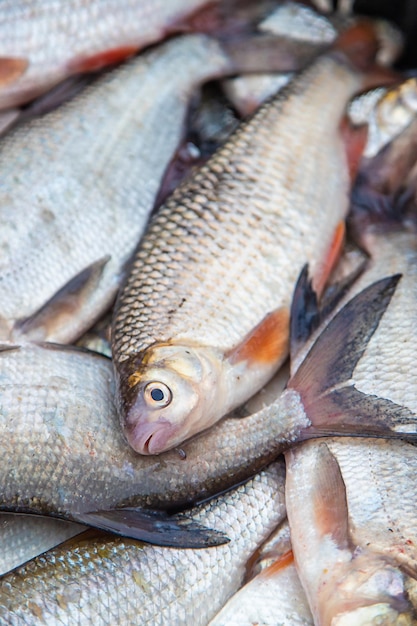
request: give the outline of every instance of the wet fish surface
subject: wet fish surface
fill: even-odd
[[[185,459],[175,450],[156,459],[139,456],[126,445],[118,425],[114,404],[114,385],[111,361],[98,355],[61,347],[29,345],[21,348],[3,350],[0,355],[2,409],[1,414],[1,439],[5,446],[0,481],[2,486],[0,507],[4,510],[56,515],[75,520],[83,513],[128,506],[165,509],[204,499],[248,478],[278,456],[285,442],[291,440],[305,423],[299,415],[281,415],[274,403],[244,419],[231,419],[215,431],[191,442],[184,448]]]
[[[288,353],[288,321],[292,287],[304,262],[309,259],[317,288],[321,289],[342,235],[341,222],[346,212],[349,175],[346,154],[338,129],[346,102],[360,86],[361,75],[337,56],[328,55],[320,58],[302,73],[250,120],[244,123],[196,175],[177,189],[153,219],[136,255],[116,308],[112,335],[114,360],[117,373],[120,415],[125,434],[131,446],[141,454],[157,454],[178,444],[197,432],[206,428],[243,402],[266,382],[284,361]],[[327,89],[332,89],[332,99],[327,96]],[[316,182],[326,179],[325,186]]]
[[[317,625],[398,624],[411,625],[417,622],[416,590],[417,586],[415,520],[417,502],[414,477],[417,458],[415,446],[406,442],[360,438],[311,442],[286,453],[287,467],[286,497],[293,547],[298,571]]]
[[[124,59],[140,49],[162,38],[185,18],[208,3],[207,0],[175,0],[168,3],[139,0],[73,0],[62,2],[51,0],[35,0],[29,3],[24,0],[4,0],[0,7],[0,108],[11,107],[31,99],[70,75],[79,72],[93,70]]]
[[[0,221],[0,281],[2,292],[0,311],[0,340],[46,340],[67,343],[79,337],[113,302],[127,261],[132,254],[149,218],[166,168],[180,142],[189,99],[200,82],[230,66],[227,58],[215,42],[202,35],[176,39],[108,74],[64,106],[9,133],[0,143],[2,178]]]
[[[1,579],[0,584],[0,622],[11,625],[30,624],[43,621],[49,624],[121,624],[136,623],[154,625],[205,625],[240,585],[243,578],[247,559],[285,516],[283,463],[278,462],[245,485],[193,511],[193,516],[198,522],[219,527],[231,538],[230,543],[216,548],[181,551],[167,548],[163,549],[120,538],[101,537],[73,542],[52,551]]]
[[[0,576],[24,563],[70,538],[84,531],[85,527],[80,525],[45,517],[9,514],[0,514]]]

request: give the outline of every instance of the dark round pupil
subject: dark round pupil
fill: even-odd
[[[153,389],[151,392],[151,396],[154,401],[159,401],[163,400],[164,396],[164,394],[162,390],[160,389]]]

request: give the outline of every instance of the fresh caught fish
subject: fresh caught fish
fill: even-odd
[[[265,19],[258,26],[259,31],[273,33],[278,36],[286,37],[288,41],[296,42],[301,48],[306,41],[317,46],[317,54],[336,39],[337,32],[327,17],[319,14],[312,8],[296,2],[283,2]],[[251,114],[269,97],[275,94],[293,78],[293,72],[283,72],[278,74],[264,73],[225,79],[222,83],[225,93],[239,113],[244,117]]]
[[[231,62],[217,43],[203,35],[189,36],[169,42],[105,76],[64,106],[46,116],[21,126],[4,138],[0,144],[0,165],[2,172],[2,185],[0,195],[0,281],[2,288],[0,311],[0,340],[46,340],[64,343],[73,341],[89,328],[113,302],[126,263],[133,252],[149,218],[166,168],[181,139],[189,99],[199,83],[231,68]]]
[[[297,44],[301,51],[307,43],[311,46],[316,45],[316,54],[325,49],[335,40],[339,33],[351,26],[354,18],[334,14],[328,15],[319,14],[312,7],[296,2],[283,2],[265,19],[259,24],[258,29],[262,32],[272,33],[276,36],[286,38],[291,45]],[[225,93],[241,115],[246,116],[251,114],[267,99],[279,91],[292,79],[293,71],[276,73],[261,73],[224,79],[222,83]],[[379,64],[390,68],[401,54],[403,47],[403,40],[400,32],[395,26],[384,20],[375,19],[372,23],[378,39],[379,47],[375,57]],[[315,55],[312,50],[311,58]]]
[[[0,419],[1,440],[4,444],[0,474],[0,510],[46,514],[116,529],[122,519],[122,531],[131,533],[122,518],[127,506],[145,509],[172,509],[201,500],[225,490],[248,478],[274,459],[305,423],[302,417],[277,414],[275,403],[244,419],[232,419],[202,439],[196,439],[185,447],[183,457],[175,450],[156,459],[139,456],[125,444],[116,418],[112,366],[109,360],[96,354],[61,347],[28,345],[21,348],[8,348],[0,352],[0,393],[2,400]],[[174,525],[170,536],[169,519],[162,516],[130,510],[129,515],[138,520],[139,533],[133,535],[145,540],[170,542],[180,529]],[[187,527],[183,539],[192,539],[192,528]]]
[[[209,626],[251,626],[256,623],[265,626],[276,626],[280,624],[290,624],[294,626],[309,626],[314,624],[306,597],[298,577],[294,564],[292,552],[291,551],[265,569],[236,593],[216,616],[209,622]]]
[[[285,517],[283,464],[278,462],[246,484],[229,493],[194,510],[192,519],[201,524],[215,525],[231,538],[229,543],[215,548],[183,551],[144,545],[138,542],[106,536],[73,541],[67,545],[52,551],[0,579],[0,622],[12,625],[42,621],[49,624],[142,624],[168,626],[204,626],[238,588],[244,576],[246,562],[257,546],[265,540],[277,524]]]
[[[347,342],[365,348],[376,329],[391,298],[398,278],[382,280],[368,288],[347,305],[326,328],[325,336],[331,344],[318,340],[310,352],[305,378],[303,364],[290,382],[286,391],[281,394],[282,382],[271,380],[273,402],[268,391],[260,393],[257,403],[254,398],[247,406],[252,413],[246,417],[226,419],[184,445],[182,451],[174,450],[155,457],[138,455],[126,444],[119,426],[114,403],[114,381],[111,361],[99,355],[63,347],[28,345],[18,348],[7,347],[0,352],[0,435],[2,459],[0,466],[0,510],[51,515],[113,531],[146,541],[171,545],[204,545],[226,541],[224,537],[206,529],[197,529],[163,513],[192,504],[224,491],[254,475],[295,442],[323,432],[334,433],[335,426],[333,417],[324,424],[318,419],[312,425],[301,399],[305,395],[310,407],[321,400],[320,392],[315,399],[310,388],[311,380],[319,388],[325,388],[327,369],[318,369],[314,378],[308,371],[311,363],[320,362],[317,346],[327,355],[343,325]],[[380,425],[372,412],[362,426],[363,433],[372,435],[378,427],[383,434],[392,433],[390,424]],[[346,320],[359,319],[359,327],[354,335]],[[391,404],[393,419],[404,409]],[[353,432],[357,431],[357,423],[353,420]],[[374,405],[366,399],[368,408]]]
[[[0,8],[0,108],[15,106],[33,98],[74,73],[94,70],[122,60],[148,45],[185,26],[185,21],[192,14],[208,4],[208,0],[172,0],[168,3],[159,1],[151,4],[144,0],[73,0],[62,2],[51,0],[4,0]]]
[[[306,597],[295,568],[290,539],[289,528],[286,519],[260,549],[256,564],[257,574],[248,581],[237,593],[233,595],[219,613],[210,621],[209,626],[252,626],[256,624],[264,626],[277,626],[281,624],[302,625],[312,625],[313,621]]]
[[[85,526],[51,518],[26,515],[0,514],[0,576],[9,571],[85,530]]]
[[[310,261],[316,288],[321,290],[343,240],[343,219],[346,213],[349,184],[348,164],[339,128],[346,102],[360,87],[362,76],[337,54],[323,55],[233,134],[229,141],[190,179],[177,189],[153,219],[132,264],[127,281],[119,296],[112,332],[113,354],[117,374],[119,411],[123,428],[129,444],[141,454],[160,454],[213,424],[256,392],[282,364],[288,353],[289,309],[293,285],[304,263]]]
[[[364,159],[369,159],[376,156],[387,145],[393,142],[397,136],[404,132],[411,123],[416,119],[417,107],[417,78],[412,77],[393,87],[380,87],[355,98],[349,106],[349,116],[354,124],[368,124],[368,138],[363,154]]]
[[[415,624],[417,619],[416,591],[417,587],[417,562],[415,522],[417,499],[414,479],[417,461],[416,446],[400,441],[359,439],[314,441],[286,453],[287,467],[286,496],[293,548],[298,571],[309,600],[316,626]]]

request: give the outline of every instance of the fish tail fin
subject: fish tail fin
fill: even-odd
[[[296,391],[300,397],[311,426],[304,432],[303,437],[342,435],[351,436],[383,436],[413,439],[417,438],[416,425],[416,416],[407,408],[383,398],[365,394],[356,389],[352,380],[353,373],[390,302],[401,276],[395,275],[375,282],[349,301],[334,317],[319,335],[302,363],[288,383],[288,389]]]

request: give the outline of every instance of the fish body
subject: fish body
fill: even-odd
[[[109,73],[64,106],[11,132],[0,142],[0,160],[2,171],[2,186],[0,194],[0,279],[3,294],[0,309],[0,338],[4,341],[48,340],[64,343],[73,341],[89,328],[114,300],[125,266],[144,230],[155,201],[165,170],[180,142],[189,99],[200,82],[229,66],[227,59],[216,42],[202,35],[176,39]]]
[[[141,454],[157,454],[176,445],[212,424],[252,395],[270,378],[287,357],[289,309],[293,284],[303,264],[309,259],[317,288],[321,288],[331,263],[329,258],[341,242],[341,221],[346,213],[349,175],[344,147],[338,129],[346,102],[359,87],[360,75],[336,56],[328,55],[320,58],[293,81],[250,120],[244,123],[196,174],[177,189],[153,219],[133,261],[126,283],[119,296],[112,332],[113,352],[118,381],[119,407],[123,428],[130,445]]]
[[[257,575],[252,575],[243,587],[233,595],[218,614],[210,621],[209,626],[252,626],[256,624],[264,626],[277,626],[281,624],[304,625],[312,625],[313,621],[304,591],[299,580],[295,567],[291,547],[289,526],[286,519],[257,552],[253,569]],[[255,554],[251,561],[255,560]]]
[[[38,558],[2,579],[0,585],[0,621],[11,626],[41,620],[49,624],[143,624],[169,626],[205,625],[240,585],[244,576],[246,561],[285,515],[284,493],[284,466],[279,461],[246,484],[229,493],[194,510],[193,517],[200,522],[221,528],[230,538],[230,543],[216,548],[180,551],[168,548],[163,549],[120,538],[98,537],[73,541]]]
[[[30,2],[23,0],[5,0],[0,8],[0,108],[15,106],[33,98],[74,73],[96,69],[123,59],[144,47],[161,39],[194,12],[206,5],[208,0],[175,0],[168,3],[151,3],[141,0],[105,0],[57,2],[53,0],[37,0]]]
[[[85,527],[80,525],[53,518],[26,515],[0,514],[0,576],[70,538],[84,531]]]
[[[337,32],[326,16],[317,13],[313,8],[294,2],[283,2],[265,19],[259,24],[258,29],[263,32],[273,33],[279,36],[287,38],[289,42],[297,42],[301,49],[304,42],[317,45],[317,53],[335,40]],[[228,97],[242,116],[246,116],[252,113],[269,97],[275,94],[291,80],[293,72],[284,72],[278,74],[264,73],[248,76],[239,76],[222,81],[223,88]]]
[[[413,476],[417,459],[414,446],[406,442],[360,438],[309,442],[286,454],[287,468],[286,498],[293,548],[298,571],[317,625],[322,626],[396,624],[417,624],[417,614],[415,596],[417,582],[416,557],[415,518],[417,502]]]
[[[157,509],[177,508],[219,493],[248,478],[274,459],[307,423],[295,406],[292,418],[289,405],[280,409],[279,399],[244,419],[231,418],[200,438],[195,439],[184,446],[185,459],[175,450],[156,458],[140,456],[126,445],[119,426],[114,401],[114,379],[111,361],[97,354],[61,347],[28,345],[24,347],[0,351],[0,394],[2,399],[0,417],[1,442],[5,445],[2,453],[0,506],[1,510],[55,515],[76,521],[79,514],[127,506]]]
[[[284,558],[271,565],[259,574],[236,593],[216,616],[209,622],[209,626],[251,626],[255,624],[262,624],[262,626],[278,626],[282,624],[290,624],[296,626],[309,626],[314,624],[307,601],[293,562],[292,552]]]

